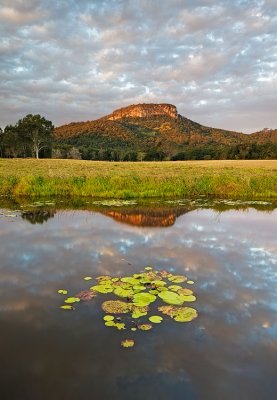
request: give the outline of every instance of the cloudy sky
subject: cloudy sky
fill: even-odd
[[[130,104],[155,102],[176,104],[180,114],[206,125],[248,132],[252,132],[265,127],[277,129],[277,0],[108,0],[0,0],[0,126],[14,123],[28,113],[38,113],[53,121],[56,126],[73,121],[92,120],[109,113],[114,109]]]

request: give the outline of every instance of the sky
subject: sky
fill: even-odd
[[[141,103],[170,103],[176,106],[180,114],[204,125],[250,133],[265,128],[277,128],[277,0],[108,0],[0,0],[0,125],[14,124],[28,113],[39,114],[50,120],[57,126],[74,121],[93,120],[124,106]]]

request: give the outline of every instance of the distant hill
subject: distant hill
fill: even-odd
[[[178,114],[176,106],[169,104],[137,104],[115,110],[110,114],[97,120],[84,122],[74,122],[54,129],[56,151],[60,152],[59,156],[68,156],[68,151],[74,147],[75,155],[87,159],[135,160],[174,159],[253,158],[277,158],[277,130],[265,130],[248,135],[238,132],[207,127],[190,120]]]

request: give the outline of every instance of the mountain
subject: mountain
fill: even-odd
[[[229,158],[250,158],[254,157],[259,158],[277,158],[277,152],[276,147],[270,148],[269,144],[277,145],[277,130],[266,130],[248,135],[238,132],[221,129],[206,127],[178,114],[176,106],[169,104],[137,104],[115,110],[110,114],[97,120],[84,122],[75,122],[55,128],[55,146],[60,152],[66,151],[73,146],[78,150],[82,158],[91,159],[113,159],[117,160],[150,159],[174,159]]]

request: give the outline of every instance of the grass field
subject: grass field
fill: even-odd
[[[0,159],[0,195],[41,197],[58,196],[65,196],[69,197],[82,196],[125,199],[132,198],[171,197],[208,195],[237,198],[245,197],[250,198],[262,198],[277,197],[277,160],[241,160],[166,162],[109,162],[76,160],[32,159]]]

